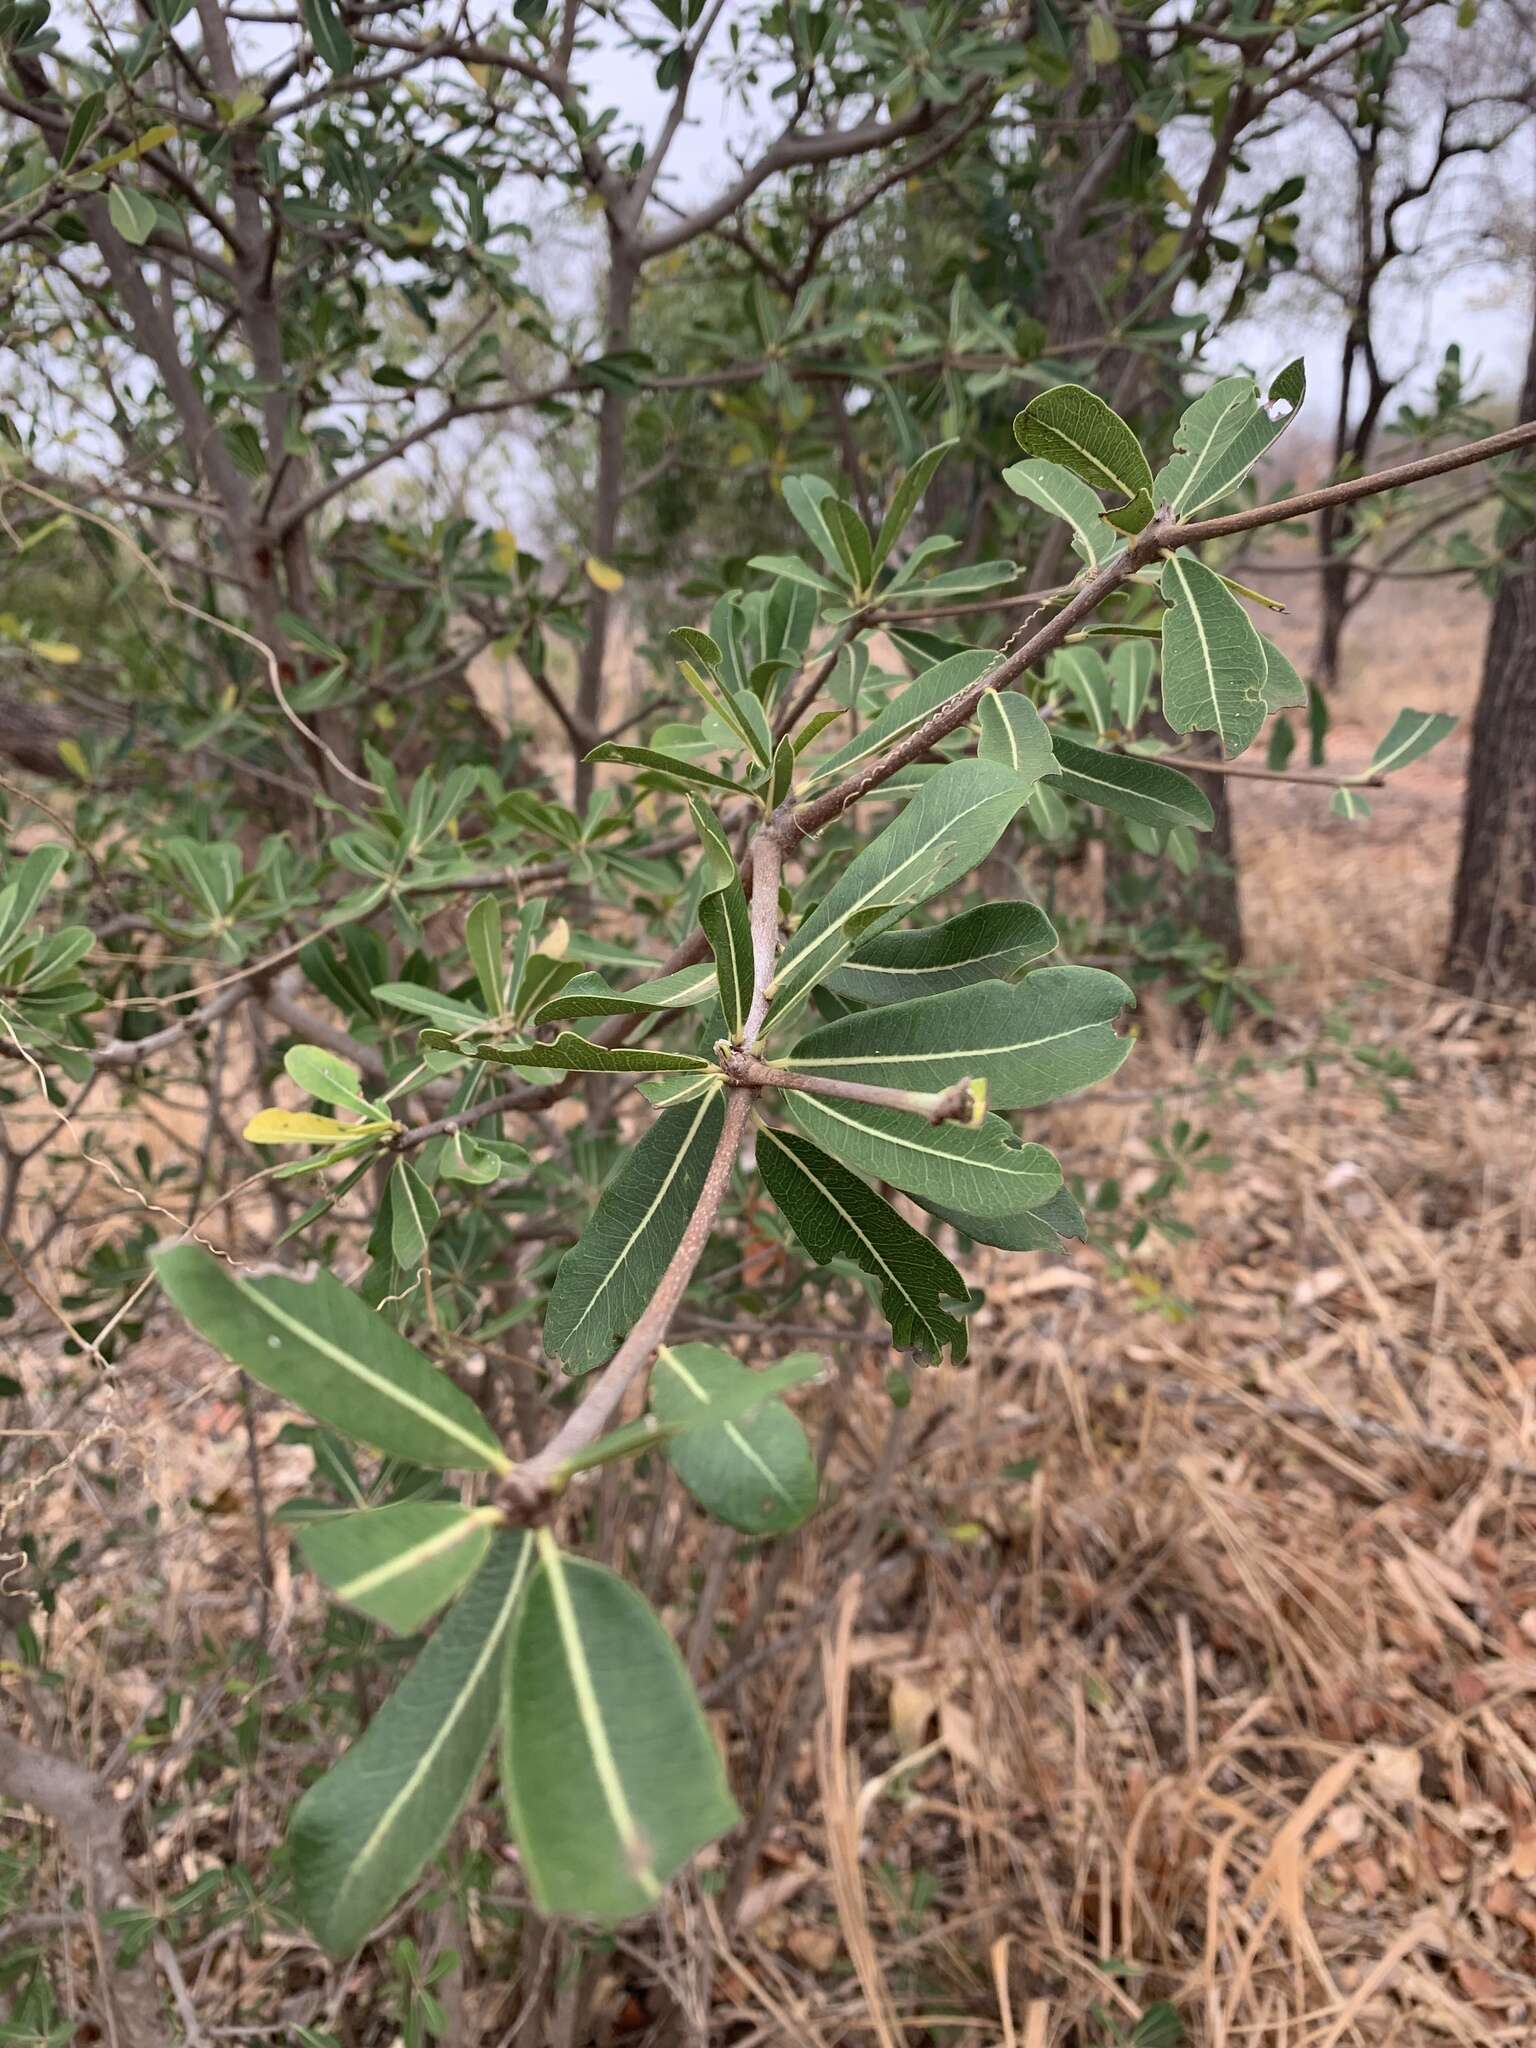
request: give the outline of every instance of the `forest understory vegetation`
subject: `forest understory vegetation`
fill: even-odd
[[[689,1515],[673,1483],[637,1540],[637,1569],[687,1656],[739,1787],[784,1782],[766,1838],[709,1849],[644,1931],[601,1938],[566,2040],[641,2041],[678,2015],[716,2042],[1026,2044],[1197,2039],[1214,2047],[1527,2042],[1536,2012],[1536,1023],[1437,986],[1484,603],[1457,584],[1378,593],[1354,638],[1330,733],[1330,763],[1362,767],[1411,672],[1413,702],[1464,717],[1452,740],[1405,772],[1368,821],[1344,822],[1308,787],[1245,781],[1233,791],[1250,970],[1284,985],[1283,1022],[1257,1018],[1193,1046],[1154,994],[1139,1012],[1140,1049],[1118,1084],[1042,1112],[1029,1134],[1069,1152],[1091,1198],[1108,1181],[1190,1230],[1111,1255],[1079,1244],[1025,1263],[988,1252],[968,1369],[909,1370],[910,1406],[891,1407],[888,1339],[838,1298],[802,1290],[791,1331],[831,1350],[836,1380],[796,1404],[826,1456],[822,1511],[793,1539],[761,1551]],[[41,1321],[3,1339],[0,1367],[27,1390],[10,1423],[52,1446],[25,1480],[45,1573],[43,1688],[11,1666],[27,1734],[71,1743],[110,1788],[129,1862],[163,1898],[223,1875],[219,1912],[176,1952],[199,2039],[305,2040],[308,2027],[364,2048],[399,2038],[389,1924],[360,1964],[337,1966],[296,1926],[242,1919],[226,1875],[271,1857],[320,1740],[262,1740],[324,1658],[335,1614],[270,1517],[310,1470],[290,1412],[258,1389],[248,1417],[219,1358],[157,1302],[114,1378],[47,1399],[56,1346]],[[453,2044],[515,2040],[519,1995],[498,1966],[496,1863],[513,1863],[487,1800],[466,1822],[477,1882],[473,1938],[434,1982]],[[74,1970],[91,1973],[90,1930],[69,1908],[67,1845],[7,1824],[0,1842],[0,1916],[52,1916]],[[126,1204],[110,1176],[78,1163],[91,1188],[35,1280],[61,1290]],[[102,1089],[57,1148],[82,1160],[104,1118],[139,1116]],[[1061,878],[1055,913],[1091,915],[1100,882],[1091,863]],[[172,1089],[136,1134],[151,1151],[181,1143]],[[595,1495],[598,1529],[620,1512],[630,1469],[610,1466]],[[115,1529],[84,1580],[71,1579],[70,1545]],[[1306,598],[1270,630],[1299,653],[1310,630]],[[776,1244],[747,1237],[756,1283],[772,1295]],[[728,1342],[694,1300],[679,1333]]]

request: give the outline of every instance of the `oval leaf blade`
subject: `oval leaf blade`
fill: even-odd
[[[818,1487],[816,1466],[804,1428],[783,1402],[767,1394],[749,1412],[741,1413],[759,1376],[717,1347],[698,1343],[660,1347],[650,1386],[650,1409],[663,1426],[685,1426],[687,1430],[668,1443],[665,1454],[682,1484],[702,1507],[735,1529],[754,1535],[781,1534],[798,1526],[815,1509]],[[732,1412],[717,1422],[708,1419],[716,1406]]]
[[[857,1102],[834,1101],[796,1091],[785,1091],[784,1106],[804,1134],[859,1171],[903,1189],[921,1201],[932,1200],[978,1216],[1000,1216],[1039,1206],[1053,1195],[1062,1182],[1059,1164],[1051,1153],[1037,1145],[1019,1146],[1003,1120],[989,1116],[979,1128],[949,1123],[932,1127],[918,1117]]]
[[[413,1463],[441,1469],[509,1469],[510,1462],[472,1401],[384,1318],[327,1273],[302,1282],[280,1274],[249,1275],[229,1268],[198,1245],[184,1245],[152,1255],[157,1275],[174,1305],[203,1336],[265,1386],[344,1434]]]
[[[531,1561],[532,1545],[522,1531],[499,1535],[477,1575],[423,1650],[408,1675],[342,1759],[304,1795],[292,1818],[289,1841],[301,1913],[318,1940],[335,1955],[355,1950],[437,1850],[473,1789],[504,1698],[507,1639]]]
[[[695,1852],[739,1820],[715,1744],[676,1648],[641,1595],[604,1567],[562,1553],[542,1529],[538,1535],[538,1561],[518,1615],[511,1647],[503,1780],[512,1828],[538,1909],[611,1924],[654,1906],[668,1878]]]
[[[1117,976],[1100,969],[1071,965],[1039,968],[1018,985],[993,982],[867,1011],[820,1025],[800,1040],[784,1064],[793,1069],[860,1083],[938,1092],[968,1078],[986,1081],[989,1105],[997,1109],[1034,1107],[1090,1086],[1116,1071],[1130,1052],[1131,1040],[1117,1036],[1113,1023],[1134,994]]]
[[[355,1608],[402,1636],[414,1634],[457,1593],[478,1568],[503,1517],[492,1507],[469,1508],[454,1502],[408,1502],[329,1517],[305,1529],[297,1540],[306,1562],[338,1602]]]

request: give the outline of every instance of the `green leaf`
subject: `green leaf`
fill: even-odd
[[[1055,743],[1061,792],[1141,823],[1161,827],[1188,825],[1208,831],[1214,818],[1209,800],[1195,782],[1173,768],[1139,755],[1115,754],[1093,748],[1058,734]]]
[[[538,1531],[538,1562],[518,1614],[512,1644],[502,1779],[512,1826],[535,1905],[540,1911],[609,1924],[646,1911],[659,1899],[666,1881],[700,1848],[735,1824],[740,1817],[727,1785],[721,1759],[677,1650],[640,1594],[603,1566],[560,1553],[547,1530]]]
[[[435,1024],[451,1029],[474,1025],[484,1026],[488,1020],[469,1003],[415,983],[400,982],[375,985],[370,992],[375,998],[409,1014],[424,1016]]]
[[[1055,773],[1056,764],[1052,736],[1034,703],[1016,691],[1003,693],[993,689],[983,694],[978,709],[978,758],[1006,765],[1028,786],[1043,776]]]
[[[670,630],[668,637],[675,653],[682,657],[692,656],[712,670],[720,670],[724,657],[720,645],[711,635],[698,629],[686,626]]]
[[[877,570],[882,566],[907,525],[928,484],[947,454],[957,443],[951,438],[926,451],[906,473],[896,491],[879,529],[873,547],[873,567]]]
[[[340,76],[352,73],[355,57],[352,41],[332,0],[302,0],[303,21],[318,55],[332,73]]]
[[[1244,751],[1257,734],[1265,716],[1264,684],[1268,666],[1260,637],[1239,602],[1226,589],[1220,578],[1184,549],[1168,558],[1161,576],[1161,592],[1168,605],[1162,624],[1162,691],[1164,715],[1179,733],[1196,729],[1216,733],[1228,758]]]
[[[1274,713],[1286,708],[1305,706],[1308,698],[1307,686],[1291,662],[1266,636],[1259,635],[1267,667],[1262,688],[1266,713]]]
[[[1364,794],[1357,789],[1346,785],[1335,789],[1330,802],[1330,808],[1333,814],[1348,821],[1365,820],[1371,816],[1371,806]]]
[[[452,1034],[429,1028],[419,1034],[418,1043],[423,1049],[451,1051],[473,1060],[538,1071],[592,1072],[596,1073],[710,1071],[711,1063],[699,1056],[645,1047],[609,1047],[591,1042],[574,1033],[561,1032],[553,1042],[506,1045],[457,1038]]]
[[[1064,1187],[1046,1203],[1036,1209],[1001,1218],[979,1218],[936,1204],[926,1204],[931,1214],[947,1222],[978,1243],[1015,1251],[1055,1251],[1065,1239],[1084,1239],[1087,1228],[1079,1205]]]
[[[441,1218],[438,1204],[419,1174],[404,1158],[398,1159],[390,1178],[391,1251],[396,1263],[407,1271],[415,1271],[426,1259],[431,1233]]]
[[[499,902],[493,895],[485,894],[477,898],[465,919],[465,937],[485,1012],[491,1018],[499,1016],[505,1005],[502,920]]]
[[[973,1215],[1008,1215],[1044,1202],[1060,1184],[1060,1165],[1044,1147],[1018,1145],[1003,1119],[989,1116],[979,1128],[947,1123],[932,1127],[918,1117],[857,1102],[836,1101],[796,1091],[784,1091],[783,1106],[804,1134],[858,1171],[904,1190],[918,1199],[949,1203]]]
[[[876,1282],[896,1348],[916,1350],[937,1362],[948,1345],[957,1364],[966,1357],[968,1334],[965,1322],[942,1305],[967,1301],[966,1282],[942,1252],[856,1175],[800,1134],[763,1126],[757,1133],[757,1164],[765,1186],[809,1255],[822,1266],[849,1259]]]
[[[666,1456],[684,1487],[707,1512],[746,1534],[781,1534],[798,1526],[815,1508],[818,1490],[818,1473],[804,1427],[779,1399],[766,1395],[747,1413],[734,1412],[731,1419],[709,1420],[715,1407],[737,1410],[751,1396],[756,1374],[716,1347],[700,1343],[660,1347],[650,1383],[649,1406],[661,1425],[686,1425],[686,1431],[667,1443]]]
[[[1454,728],[1457,719],[1449,714],[1421,712],[1406,708],[1398,713],[1389,731],[1373,754],[1368,773],[1384,775],[1395,772],[1422,757],[1443,741]]]
[[[370,1119],[376,1118],[379,1113],[362,1092],[362,1074],[354,1064],[333,1052],[307,1045],[297,1045],[289,1048],[284,1057],[285,1071],[304,1092],[314,1098]]]
[[[532,1544],[523,1532],[505,1532],[497,1537],[484,1564],[395,1691],[342,1759],[305,1794],[294,1813],[288,1839],[300,1911],[318,1940],[335,1956],[352,1953],[402,1895],[441,1845],[474,1789],[504,1699],[507,1640],[532,1559]]]
[[[67,860],[67,849],[58,845],[45,845],[32,849],[12,871],[12,878],[0,892],[0,958],[8,953],[14,942],[29,925],[54,879]]]
[[[1027,796],[1027,783],[999,763],[975,760],[951,763],[940,769],[886,830],[857,855],[792,938],[780,958],[773,1008],[775,1018],[787,1014],[861,943],[898,917],[903,908],[926,900],[965,875],[991,851]],[[866,912],[877,912],[873,924],[859,926]]]
[[[1130,640],[1116,647],[1110,658],[1112,681],[1111,702],[1114,713],[1124,731],[1133,733],[1149,701],[1155,660],[1151,647],[1144,640]]]
[[[781,489],[786,507],[832,569],[837,570],[843,566],[841,552],[827,513],[828,503],[836,498],[835,486],[823,478],[812,475],[792,475],[784,478]]]
[[[1129,502],[1110,513],[1110,523],[1123,530],[1136,530],[1147,522],[1154,511],[1152,470],[1135,434],[1101,398],[1081,385],[1066,384],[1041,393],[1014,419],[1014,435],[1025,454],[1057,463],[1099,491],[1115,490]]]
[[[540,1027],[558,1021],[596,1016],[653,1014],[663,1011],[695,1007],[712,999],[716,993],[716,972],[712,961],[640,984],[628,991],[613,991],[599,973],[578,974],[563,986],[559,995],[539,1009],[536,1021]]]
[[[866,1005],[894,1002],[989,980],[1008,980],[1030,961],[1053,950],[1059,940],[1054,926],[1039,906],[1021,901],[983,904],[935,926],[920,930],[883,932],[859,947],[846,966],[829,975],[823,985],[832,993]]]
[[[174,1305],[209,1342],[279,1396],[343,1433],[391,1455],[432,1468],[508,1470],[511,1463],[471,1400],[383,1317],[325,1272],[306,1282],[269,1272],[253,1276],[229,1267],[199,1246],[183,1245],[151,1254],[157,1276]]]
[[[813,765],[807,787],[813,788],[846,775],[859,762],[883,752],[903,738],[948,700],[975,682],[995,664],[996,655],[987,650],[966,651],[939,662],[923,671],[850,741],[826,759]]]
[[[939,1092],[966,1078],[985,1080],[989,1105],[996,1109],[1035,1107],[1090,1086],[1115,1072],[1130,1052],[1132,1040],[1118,1036],[1113,1024],[1134,994],[1117,976],[1096,968],[1067,965],[1037,969],[1017,985],[994,981],[864,1011],[819,1026],[800,1040],[782,1065],[792,1070],[867,1084]]]
[[[1100,738],[1107,733],[1112,722],[1112,681],[1105,661],[1096,649],[1088,646],[1063,648],[1051,663],[1050,679],[1053,685],[1063,685]]]
[[[728,1034],[735,1040],[740,1037],[750,1006],[754,982],[754,961],[749,908],[732,851],[712,813],[692,797],[688,801],[704,851],[706,893],[699,902],[699,921],[713,954],[721,1005]]]
[[[1105,519],[1098,495],[1071,470],[1054,461],[1036,460],[1016,463],[1002,471],[1003,482],[1012,490],[1071,527],[1074,549],[1089,568],[1098,568],[1122,548],[1125,543]]]
[[[113,182],[108,193],[108,210],[111,223],[123,240],[134,246],[144,246],[156,226],[157,211],[151,198],[131,187]]]
[[[763,796],[764,809],[771,813],[787,800],[791,792],[798,758],[799,744],[795,738],[785,736],[774,749],[769,777]],[[830,721],[837,713],[824,713],[817,716]],[[817,721],[811,720],[810,725],[816,725]]]
[[[410,1502],[338,1515],[308,1526],[297,1540],[307,1563],[339,1603],[355,1608],[401,1635],[413,1635],[458,1592],[481,1565],[502,1515],[495,1507],[470,1507],[448,1502]]]
[[[1040,781],[1030,792],[1027,805],[1032,821],[1043,837],[1053,840],[1063,837],[1068,829],[1069,821],[1065,804],[1053,782]]]
[[[1268,407],[1286,407],[1277,418],[1265,406],[1252,379],[1242,374],[1221,379],[1184,412],[1174,438],[1177,451],[1156,478],[1155,497],[1182,517],[1195,517],[1235,489],[1295,418],[1306,395],[1305,363],[1298,357],[1276,376],[1268,393]]]
[[[452,1132],[438,1160],[437,1171],[439,1177],[472,1185],[489,1185],[505,1177],[514,1169],[510,1162],[466,1131],[459,1130]],[[521,1147],[511,1147],[512,1151],[521,1153],[520,1165],[525,1167],[531,1163]]]
[[[83,95],[73,112],[65,142],[58,159],[60,170],[67,170],[99,124],[106,105],[106,95],[99,91],[91,91]]]
[[[823,502],[822,511],[832,535],[840,561],[854,592],[861,594],[868,590],[873,574],[872,547],[868,531],[856,509],[848,502],[832,496]]]
[[[588,1372],[606,1361],[648,1303],[694,1211],[725,1120],[722,1090],[716,1088],[698,1100],[668,1109],[639,1141],[603,1194],[579,1242],[566,1253],[556,1275],[544,1326],[544,1347],[573,1373]]]
[[[604,743],[591,750],[586,759],[592,762],[622,763],[637,766],[665,776],[678,786],[693,786],[723,791],[738,795],[747,794],[745,785],[682,756],[645,748]]]

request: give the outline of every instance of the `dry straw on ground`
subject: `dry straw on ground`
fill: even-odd
[[[1314,792],[1243,783],[1236,796],[1253,957],[1273,971],[1286,1022],[1239,1044],[1253,1071],[1231,1084],[1232,1045],[1178,1052],[1155,1023],[1116,1100],[1054,1110],[1042,1130],[1092,1182],[1113,1172],[1132,1193],[1152,1177],[1150,1143],[1178,1114],[1217,1130],[1231,1165],[1180,1199],[1192,1242],[1150,1241],[1122,1272],[1075,1246],[1062,1259],[996,1260],[970,1368],[922,1374],[894,1445],[883,1383],[890,1359],[827,1313],[841,1367],[827,1509],[784,1556],[726,1571],[673,1502],[667,1611],[694,1652],[743,1797],[783,1784],[772,1826],[733,1875],[729,1843],[660,1931],[617,1944],[569,2041],[695,2041],[1003,2048],[1120,2043],[1159,2000],[1208,2048],[1375,2048],[1529,2042],[1536,2032],[1536,1032],[1532,1022],[1434,989],[1465,757],[1459,736],[1347,827]],[[156,1326],[123,1364],[117,1392],[27,1410],[37,1471],[87,1428],[106,1435],[33,1498],[45,1530],[79,1534],[96,1561],[62,1596],[47,1639],[77,1746],[113,1774],[145,1884],[168,1890],[237,1855],[259,1867],[279,1836],[303,1742],[209,1781],[194,1766],[202,1734],[237,1711],[221,1688],[221,1648],[249,1631],[257,1566],[244,1449],[227,1377],[197,1346]],[[296,2023],[335,2027],[350,2045],[389,2041],[365,1967],[343,1979],[294,1933],[243,1954],[235,1929],[181,1964],[206,2036],[290,2041]],[[1362,762],[1393,706],[1470,709],[1477,607],[1435,585],[1409,604],[1397,589],[1360,622],[1336,747]],[[508,1935],[482,1919],[454,1999],[464,2043],[519,2039]],[[285,1696],[285,1645],[313,1635],[319,1603],[273,1539],[271,1712]],[[136,1752],[132,1737],[180,1690],[173,1736]],[[278,1448],[266,1460],[274,1496],[299,1483],[302,1455]],[[1384,1101],[1378,1058],[1391,1050],[1413,1066]],[[58,1703],[21,1694],[20,1716],[59,1726]],[[729,1635],[758,1610],[762,1627],[735,1667]],[[692,1627],[699,1585],[720,1592],[714,1626]],[[470,1823],[477,1842],[497,1840],[490,1806]],[[158,1531],[143,1528],[141,1488],[161,1509]]]

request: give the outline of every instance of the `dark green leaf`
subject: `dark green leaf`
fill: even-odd
[[[551,1295],[544,1330],[545,1347],[573,1373],[587,1372],[606,1362],[649,1301],[696,1207],[723,1125],[724,1107],[720,1089],[667,1110],[648,1130],[607,1187],[580,1241],[562,1259]]]
[[[939,1361],[947,1345],[957,1363],[967,1356],[967,1325],[942,1304],[963,1304],[968,1296],[965,1280],[935,1245],[846,1167],[798,1133],[762,1127],[757,1136],[757,1163],[765,1186],[810,1256],[822,1265],[849,1259],[876,1282],[895,1345]]]

